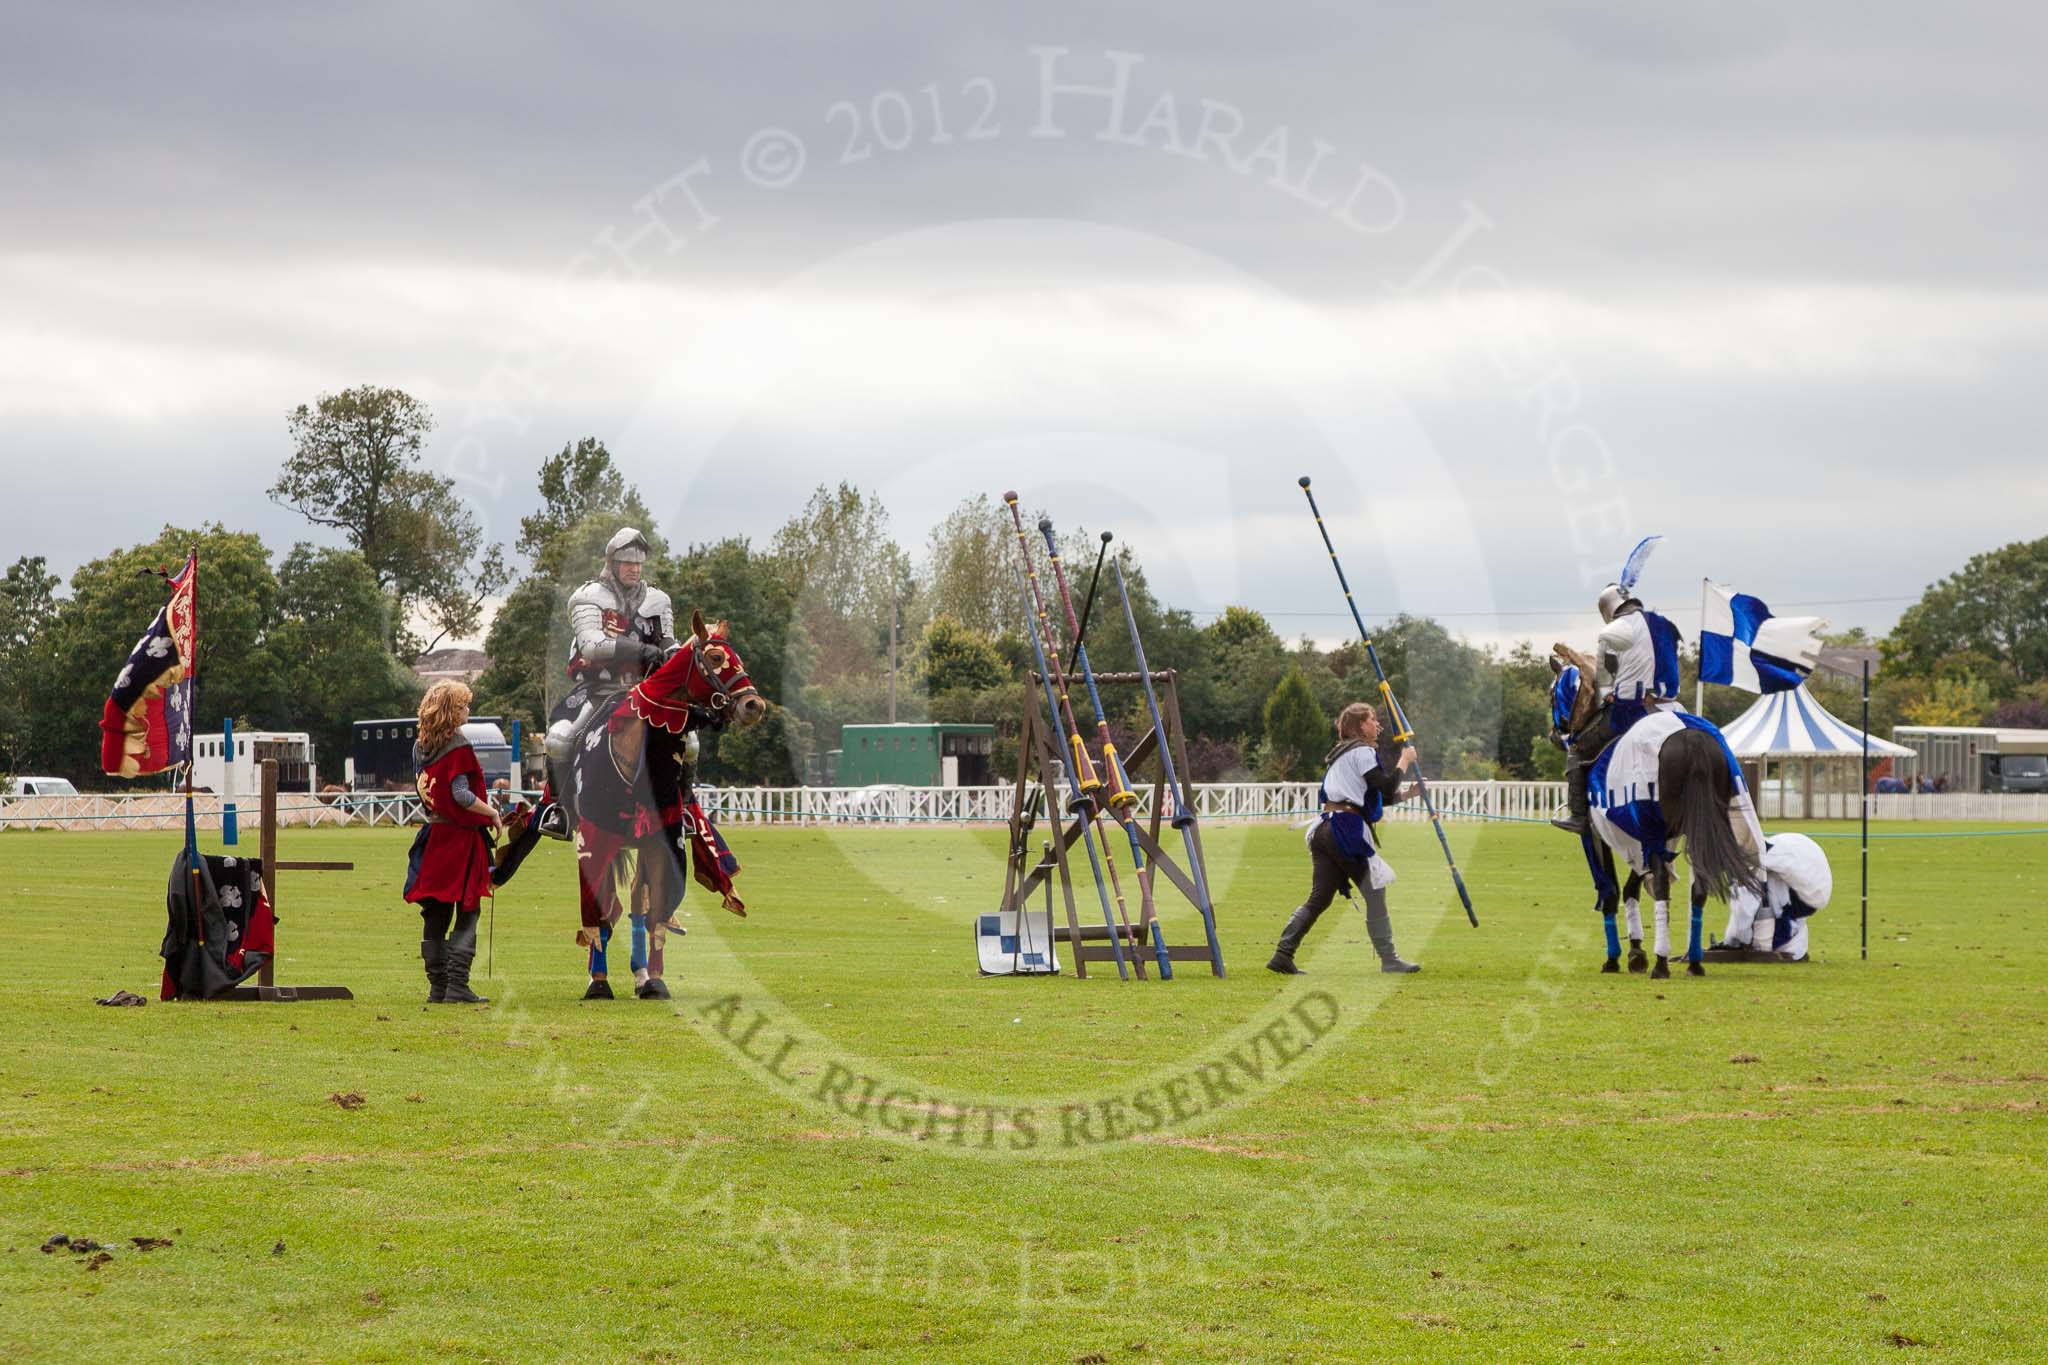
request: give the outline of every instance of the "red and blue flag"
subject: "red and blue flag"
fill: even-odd
[[[168,577],[172,594],[135,647],[115,682],[102,714],[102,768],[109,776],[134,777],[160,772],[188,763],[192,749],[192,706],[196,659],[196,552],[178,573]]]

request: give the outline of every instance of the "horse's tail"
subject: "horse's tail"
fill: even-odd
[[[1666,740],[1659,755],[1660,802],[1667,827],[1683,839],[1685,852],[1696,878],[1714,897],[1726,900],[1735,887],[1761,892],[1761,873],[1733,831],[1729,807],[1737,792],[1725,752],[1712,734],[1687,727]]]

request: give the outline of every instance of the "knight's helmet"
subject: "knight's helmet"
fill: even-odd
[[[1597,601],[1597,607],[1604,623],[1611,623],[1623,604],[1631,599],[1631,595],[1617,583],[1611,583],[1602,590]]]
[[[649,544],[645,536],[636,528],[622,527],[606,545],[606,568],[609,574],[618,563],[644,563],[649,556]]]

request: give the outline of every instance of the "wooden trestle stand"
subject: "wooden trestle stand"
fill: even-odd
[[[1136,884],[1125,881],[1125,904],[1133,918],[1131,925],[1080,924],[1069,850],[1081,837],[1086,817],[1072,811],[1072,787],[1065,774],[1069,756],[1061,753],[1057,728],[1041,714],[1044,692],[1040,673],[1027,671],[1027,694],[1022,725],[1002,911],[1025,915],[1033,893],[1051,877],[1058,881],[1067,925],[1053,928],[1055,940],[1069,944],[1077,975],[1086,978],[1088,962],[1114,962],[1118,956],[1111,939],[1122,938],[1124,954],[1141,980],[1154,953]],[[1190,871],[1161,847],[1159,838],[1169,791],[1157,749],[1167,743],[1183,780],[1190,773],[1173,669],[1150,674],[1159,692],[1161,727],[1151,728],[1121,760],[1135,790],[1142,785],[1136,773],[1149,760],[1154,766],[1149,817],[1140,817],[1134,826],[1146,863],[1140,873],[1157,895],[1160,876],[1200,911],[1200,893]],[[1028,868],[1032,828],[1042,799],[1029,786],[1035,775],[1046,812],[1066,811],[1049,851]],[[1224,975],[1219,949],[1213,951],[1205,925],[1202,942],[1167,946],[1168,961],[1207,963],[1213,975]],[[1121,869],[1128,869],[1129,842],[1118,822],[1106,814],[1097,824],[1096,837],[1115,839]],[[1200,867],[1200,886],[1209,886],[1198,826],[1189,819],[1186,847]],[[1139,672],[1095,674],[1098,685],[1139,685]],[[1085,894],[1099,900],[1091,883]]]
[[[353,862],[327,861],[278,862],[276,855],[278,826],[278,763],[274,758],[261,761],[259,858],[265,890],[275,916],[279,899],[277,880],[280,871],[353,871]],[[344,986],[279,986],[274,982],[276,951],[260,966],[256,986],[242,985],[217,998],[223,1000],[283,1002],[355,999],[351,990]]]

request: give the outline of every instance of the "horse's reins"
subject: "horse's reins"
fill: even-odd
[[[754,688],[749,677],[743,670],[729,681],[721,679],[704,659],[704,653],[713,642],[707,640],[696,640],[691,647],[692,662],[699,676],[713,692],[708,704],[714,714],[730,707],[734,694],[752,692]],[[721,646],[721,650],[730,658],[732,653]]]

